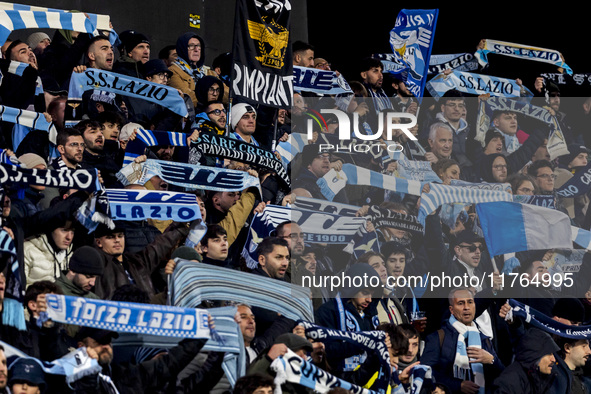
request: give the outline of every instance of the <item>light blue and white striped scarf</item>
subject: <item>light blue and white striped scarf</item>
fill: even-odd
[[[2,320],[4,325],[11,326],[16,328],[21,331],[27,330],[23,307],[24,293],[24,287],[21,278],[21,272],[19,263],[17,257],[17,253],[16,246],[13,239],[4,229],[0,228],[0,254],[8,265],[5,289],[5,297],[3,301]]]
[[[483,348],[482,347],[480,332],[474,321],[469,327],[460,322],[452,315],[449,319],[449,323],[455,328],[458,333],[458,338],[456,348],[456,355],[454,360],[453,371],[454,378],[465,380],[471,380],[479,386],[479,394],[485,394],[485,384],[484,371],[482,363],[471,362],[467,354],[467,347]],[[467,338],[467,346],[466,345]]]
[[[421,198],[418,219],[424,226],[426,217],[433,212],[440,206],[447,203],[481,203],[503,201],[512,202],[512,195],[504,191],[489,190],[473,189],[464,187],[443,185],[430,183],[430,193],[422,193]]]
[[[518,97],[525,96],[532,97],[533,93],[523,86],[519,86],[515,80],[486,75],[453,70],[450,74],[446,75],[442,73],[436,76],[427,83],[426,87],[433,97],[438,100],[448,91],[454,89],[464,93],[477,95],[488,94],[492,96],[509,97]]]
[[[485,42],[484,48],[477,51],[475,55],[483,68],[488,65],[487,53],[490,53],[522,59],[530,60],[552,64],[558,67],[564,68],[567,74],[572,75],[573,71],[563,60],[560,52],[555,50],[548,49],[512,43],[486,39]]]
[[[291,133],[287,141],[281,142],[277,145],[276,149],[281,157],[283,163],[286,167],[296,154],[302,151],[304,147],[308,144],[308,140],[306,134],[295,133]]]
[[[164,85],[108,71],[90,68],[83,72],[73,72],[70,80],[68,98],[72,100],[82,100],[82,96],[85,91],[100,89],[100,92],[107,92],[135,98],[148,101],[162,106],[183,117],[187,116],[188,112],[184,101],[177,89]]]
[[[65,10],[32,6],[10,3],[0,2],[0,10],[5,10],[2,12],[10,12],[1,18],[9,18],[11,23],[7,24],[2,23],[2,28],[7,29],[11,26],[13,27],[2,41],[3,44],[12,30],[35,28],[51,28],[84,32],[94,35],[98,35],[100,30],[109,32],[109,41],[113,46],[120,42],[118,36],[110,26],[110,17],[107,15],[88,13],[75,13]],[[0,41],[5,33],[3,31],[0,36]],[[55,17],[54,12],[60,15]]]
[[[573,226],[571,226],[572,241],[584,249],[591,251],[591,233],[590,231]]]
[[[0,120],[11,123],[27,127],[33,130],[40,130],[48,132],[49,136],[49,141],[56,145],[57,129],[53,122],[48,122],[43,114],[41,113],[0,105]]]
[[[386,175],[347,163],[342,166],[342,170],[338,172],[334,170],[329,171],[325,176],[317,180],[317,184],[320,188],[322,193],[328,200],[332,201],[338,192],[339,192],[347,185],[361,185],[372,186],[386,190],[419,196],[421,195],[422,183],[418,181],[404,179]]]
[[[434,182],[441,183],[441,179],[437,175],[432,169],[431,163],[427,161],[409,160],[403,155],[401,155],[397,162],[398,166],[398,172],[400,177],[409,180],[413,180],[423,182]]]
[[[136,139],[128,142],[125,151],[123,166],[125,166],[132,163],[135,158],[144,154],[145,147],[160,146],[164,146],[166,145],[187,147],[187,134],[181,132],[159,131],[148,130],[141,128],[137,128]]]
[[[59,359],[50,362],[39,360],[28,355],[18,349],[0,341],[0,345],[4,346],[4,351],[7,359],[9,368],[19,359],[22,358],[34,361],[42,368],[45,373],[56,375],[61,375],[66,377],[66,382],[69,384],[83,377],[90,375],[99,373],[102,369],[97,360],[89,357],[84,347],[72,351],[63,357]]]
[[[224,300],[242,302],[266,309],[275,311],[291,319],[313,321],[313,312],[310,289],[279,280],[207,264],[198,264],[185,260],[177,259],[177,264],[169,288],[171,303],[175,305],[190,308],[197,307],[204,300]]]

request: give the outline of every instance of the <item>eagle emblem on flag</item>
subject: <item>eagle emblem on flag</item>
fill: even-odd
[[[272,20],[267,24],[264,17],[262,19],[264,23],[259,23],[248,20],[248,27],[250,38],[258,42],[258,52],[260,56],[255,57],[262,65],[278,69],[282,69],[284,65],[284,57],[289,38],[289,31],[284,27]]]

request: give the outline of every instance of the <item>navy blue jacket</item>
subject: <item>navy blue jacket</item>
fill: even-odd
[[[443,383],[451,389],[453,393],[460,393],[462,380],[453,377],[453,367],[456,354],[456,349],[458,337],[458,333],[454,327],[447,320],[442,328],[445,334],[441,346],[439,335],[437,331],[427,336],[424,352],[421,357],[421,364],[432,366],[434,376],[437,382]],[[492,346],[490,339],[481,333],[482,348],[494,356],[494,363],[491,365],[484,365],[484,374],[487,385],[491,384],[498,375],[503,371],[504,367]]]

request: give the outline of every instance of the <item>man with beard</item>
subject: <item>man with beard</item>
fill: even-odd
[[[304,252],[305,246],[304,241],[305,235],[298,224],[293,221],[287,221],[281,223],[277,226],[276,231],[277,237],[283,239],[287,241],[290,253],[292,266],[296,264],[297,258],[302,256]]]
[[[99,297],[91,291],[94,287],[98,277],[102,276],[104,269],[104,264],[101,255],[93,248],[89,246],[83,246],[74,252],[69,262],[68,270],[62,272],[61,276],[56,280],[56,284],[61,288],[65,295],[95,299],[99,299]]]
[[[152,274],[165,266],[172,249],[181,238],[188,236],[189,228],[185,223],[175,223],[168,227],[168,231],[160,235],[143,249],[135,253],[124,253],[125,247],[125,233],[123,228],[117,227],[110,229],[105,225],[101,224],[94,232],[95,246],[99,250],[104,263],[104,274],[95,284],[95,293],[103,299],[108,299],[118,287],[128,284],[134,284],[144,291],[152,298],[156,293],[151,278]]]
[[[75,169],[82,168],[83,154],[84,154],[85,146],[84,140],[79,131],[73,128],[66,128],[58,132],[56,140],[57,149],[60,154],[60,157],[54,160],[51,165],[52,169],[65,169],[63,168]]]
[[[361,63],[359,70],[361,78],[371,100],[370,110],[368,114],[368,123],[374,133],[376,133],[378,129],[378,120],[380,112],[389,109],[393,109],[392,103],[382,88],[383,80],[383,65],[380,60],[372,58],[364,58]]]
[[[395,93],[393,100],[393,105],[394,109],[398,112],[411,112],[416,114],[418,106],[415,99],[413,100],[414,95],[410,92],[404,81],[396,77],[393,77],[388,74],[390,76],[392,88],[394,89]]]
[[[73,128],[66,128],[59,131],[56,138],[57,150],[60,156],[54,160],[48,168],[54,170],[69,169],[73,170],[87,167],[82,165],[85,146],[84,139],[78,130]],[[49,208],[52,200],[60,195],[59,188],[53,187],[46,187],[43,198],[40,202],[41,207],[45,209]]]
[[[167,355],[143,362],[139,364],[113,364],[113,354],[112,339],[120,337],[116,332],[86,327],[82,327],[77,335],[78,347],[86,347],[89,356],[96,359],[103,369],[102,374],[87,376],[78,380],[74,384],[75,392],[94,393],[112,393],[117,391],[121,393],[137,393],[152,390],[157,391],[162,390],[165,383],[176,377],[199,352],[207,340],[203,339],[185,339],[169,350]],[[215,326],[210,315],[208,326],[213,330]]]
[[[122,166],[123,162],[123,155],[124,151],[119,149],[119,145],[118,141],[110,140],[106,141],[104,136],[101,131],[101,127],[98,122],[90,120],[83,120],[73,127],[82,134],[85,146],[82,165],[88,167],[95,168],[99,170],[104,181],[105,188],[122,188],[123,186],[117,179],[116,175]]]
[[[205,108],[204,112],[207,116],[208,119],[200,124],[202,131],[208,134],[223,135],[225,131],[226,124],[227,118],[227,111],[222,103],[218,101],[213,101],[208,104]]]

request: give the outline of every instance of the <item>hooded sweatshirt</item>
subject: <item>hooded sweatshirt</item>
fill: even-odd
[[[541,374],[538,364],[541,358],[549,354],[554,353],[560,349],[553,340],[550,335],[538,329],[530,328],[521,339],[515,350],[515,361],[508,367],[503,372],[494,382],[494,388],[493,392],[496,394],[513,393],[535,393],[535,394],[548,392],[556,375],[554,368],[551,374]]]
[[[189,32],[182,35],[177,39],[176,48],[178,56],[178,60],[173,63],[168,69],[174,73],[170,79],[169,85],[180,90],[191,98],[194,107],[198,104],[195,92],[196,82],[206,74],[204,65],[204,42],[201,37],[191,32]],[[188,58],[188,43],[191,38],[195,38],[199,40],[202,49],[200,59],[194,64],[190,64]]]

